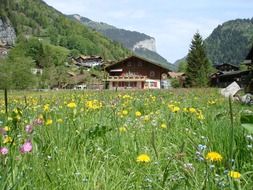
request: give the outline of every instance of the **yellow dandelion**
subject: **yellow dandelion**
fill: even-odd
[[[13,140],[11,137],[7,136],[6,135],[3,141],[4,144],[11,143]]]
[[[141,112],[137,111],[136,113],[135,111],[135,116],[138,117],[140,117],[142,115]]]
[[[67,107],[72,108],[72,109],[77,107],[76,103],[72,102],[71,101],[68,105],[67,103]]]
[[[53,122],[53,120],[52,119],[48,119],[45,124],[46,125],[48,126],[52,124]]]
[[[189,112],[192,113],[196,113],[198,111],[194,108],[189,108]]]
[[[219,153],[215,152],[210,152],[206,155],[205,159],[209,161],[215,162],[220,161],[222,161],[223,158]]]
[[[50,110],[50,106],[49,108],[50,105],[49,104],[45,104],[43,108],[44,112],[49,112]]]
[[[123,110],[122,113],[122,115],[128,115],[128,111],[127,110]]]
[[[126,127],[120,127],[119,130],[120,134],[121,133],[127,132],[127,131]]]
[[[150,157],[146,154],[141,154],[137,157],[136,161],[140,163],[146,163],[151,162],[151,161]]]
[[[234,179],[240,179],[241,175],[239,172],[235,171],[230,171],[228,175]]]
[[[7,131],[5,132],[10,131],[10,127],[6,126],[5,125],[4,130]]]
[[[164,129],[168,128],[167,127],[167,125],[163,123],[163,125],[162,123],[160,127]]]

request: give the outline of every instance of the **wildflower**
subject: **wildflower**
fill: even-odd
[[[147,122],[150,120],[150,116],[149,115],[145,115],[144,117],[144,121]]]
[[[31,133],[33,132],[33,126],[29,124],[30,125],[26,125],[25,127],[25,131],[30,134]]]
[[[53,123],[52,119],[48,119],[45,124],[46,125],[48,126],[52,124]]]
[[[175,113],[181,110],[180,109],[179,107],[172,104],[169,104],[168,107],[171,111],[171,112]]]
[[[102,103],[100,101],[96,100],[90,100],[92,101],[87,101],[85,105],[86,107],[92,110],[100,109],[102,107]]]
[[[140,154],[137,158],[137,160],[135,161],[142,163],[147,163],[151,161],[150,157],[146,154]]]
[[[198,114],[197,117],[198,120],[204,120],[204,116],[202,114]]]
[[[6,132],[10,131],[10,127],[6,126],[4,128],[5,132]]]
[[[3,141],[4,144],[11,143],[13,140],[11,137],[7,136],[6,135]]]
[[[72,109],[77,107],[76,103],[72,102],[71,101],[68,105],[67,103],[67,107],[72,108]]]
[[[126,127],[120,127],[119,130],[121,133],[127,132],[127,131]]]
[[[128,111],[127,110],[123,110],[122,113],[122,115],[127,115],[128,113]]]
[[[167,125],[163,123],[163,125],[162,123],[160,127],[164,129],[168,128],[167,127]]]
[[[0,149],[0,153],[1,155],[5,155],[8,154],[8,148],[4,147],[1,147]]]
[[[49,104],[45,104],[43,109],[44,111],[45,112],[49,112],[50,110]]]
[[[227,174],[234,179],[240,179],[241,175],[239,172],[235,171],[231,171]]]
[[[20,152],[23,153],[27,153],[32,151],[32,144],[30,140],[27,140],[20,148]]]
[[[206,155],[205,159],[213,162],[214,160],[214,162],[217,161],[222,161],[223,158],[219,153],[215,152],[210,152]]]
[[[140,117],[142,115],[141,112],[137,111],[138,112],[135,112],[136,117]]]
[[[195,108],[189,108],[189,112],[192,113],[196,113],[197,112]]]

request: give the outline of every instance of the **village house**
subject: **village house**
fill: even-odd
[[[240,67],[236,65],[225,63],[224,64],[214,65],[214,66],[217,70],[217,72],[213,73],[210,77],[212,87],[213,86],[214,86],[222,88],[226,87],[233,82],[237,82],[240,86],[243,86],[244,83],[243,82],[242,77],[248,74],[248,71],[240,71]]]
[[[162,65],[140,57],[135,55],[134,55],[111,65],[105,68],[109,75],[105,80],[107,84],[107,88],[112,89],[157,89],[164,88],[168,77],[168,72],[172,71],[170,70],[167,65]]]
[[[100,67],[104,64],[103,61],[102,57],[98,56],[86,56],[82,55],[76,58],[73,58],[72,60],[76,66],[77,65],[79,67],[87,68],[87,69],[96,67]]]

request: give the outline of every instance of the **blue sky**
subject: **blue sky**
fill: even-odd
[[[214,28],[226,21],[239,18],[253,18],[253,1],[249,0],[76,0],[71,2],[66,0],[43,0],[47,3],[63,13],[68,14],[79,14],[82,16],[87,17],[95,21],[102,21],[117,27],[141,32],[150,35],[156,39],[157,48],[157,52],[171,62],[183,57],[187,54],[191,40],[195,32],[199,31],[201,35],[205,38],[209,36]]]

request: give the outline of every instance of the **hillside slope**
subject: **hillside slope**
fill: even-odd
[[[240,64],[244,59],[253,44],[253,19],[236,19],[238,20],[233,20],[226,22],[214,29],[212,33],[205,41],[206,46],[209,59],[211,60],[213,64],[229,63],[234,64]]]
[[[15,29],[18,37],[23,37],[28,38],[32,36],[35,36],[50,43],[54,45],[61,46],[71,50],[78,50],[81,54],[99,55],[103,56],[105,59],[116,60],[123,58],[131,53],[120,44],[121,43],[116,43],[100,34],[83,25],[68,18],[60,12],[49,6],[44,2],[40,0],[1,0],[0,9],[0,19],[5,20],[9,20]]]

